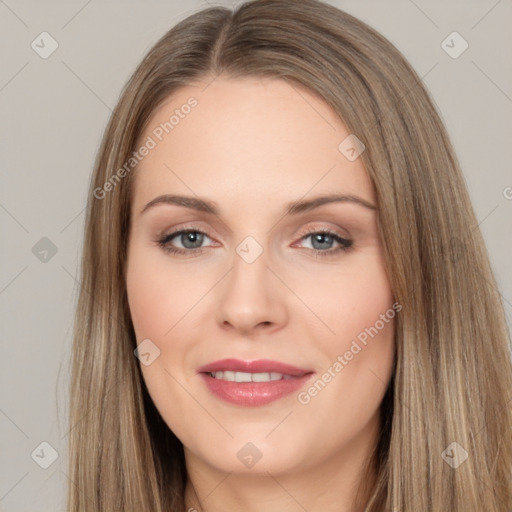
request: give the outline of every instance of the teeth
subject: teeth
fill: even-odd
[[[215,378],[233,382],[266,382],[280,380],[285,380],[293,378],[292,376],[279,373],[275,372],[265,373],[251,373],[245,372],[223,371],[219,371],[215,372],[211,372],[210,375]]]

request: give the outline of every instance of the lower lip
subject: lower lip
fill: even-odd
[[[289,379],[264,382],[233,382],[215,378],[206,373],[200,373],[210,391],[219,398],[227,402],[238,405],[247,406],[259,406],[267,404],[277,400],[294,392],[301,388],[312,375],[311,373],[298,378]]]

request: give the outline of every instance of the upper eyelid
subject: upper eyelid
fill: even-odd
[[[184,232],[197,232],[203,234],[211,239],[212,237],[203,229],[198,227],[190,226],[179,228],[174,230],[166,231],[165,230],[159,235],[159,239],[172,238]]]

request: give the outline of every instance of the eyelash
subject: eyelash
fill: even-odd
[[[343,238],[333,231],[327,230],[311,229],[301,234],[301,240],[314,234],[327,235],[331,237],[340,244],[339,248],[326,250],[310,249],[307,250],[312,251],[315,257],[331,257],[336,255],[341,252],[347,252],[353,247],[353,240]],[[188,228],[172,232],[163,236],[156,240],[156,243],[166,252],[170,254],[185,255],[199,254],[203,252],[203,248],[187,249],[176,248],[169,245],[170,240],[181,234],[198,233],[210,238],[208,235],[201,230],[192,226]]]

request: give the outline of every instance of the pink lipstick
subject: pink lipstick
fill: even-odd
[[[224,359],[202,366],[197,370],[208,388],[214,395],[223,400],[233,404],[245,406],[261,406],[272,402],[290,394],[302,387],[314,373],[312,370],[299,368],[294,366],[276,361],[262,359],[253,361],[246,361],[234,359]]]

